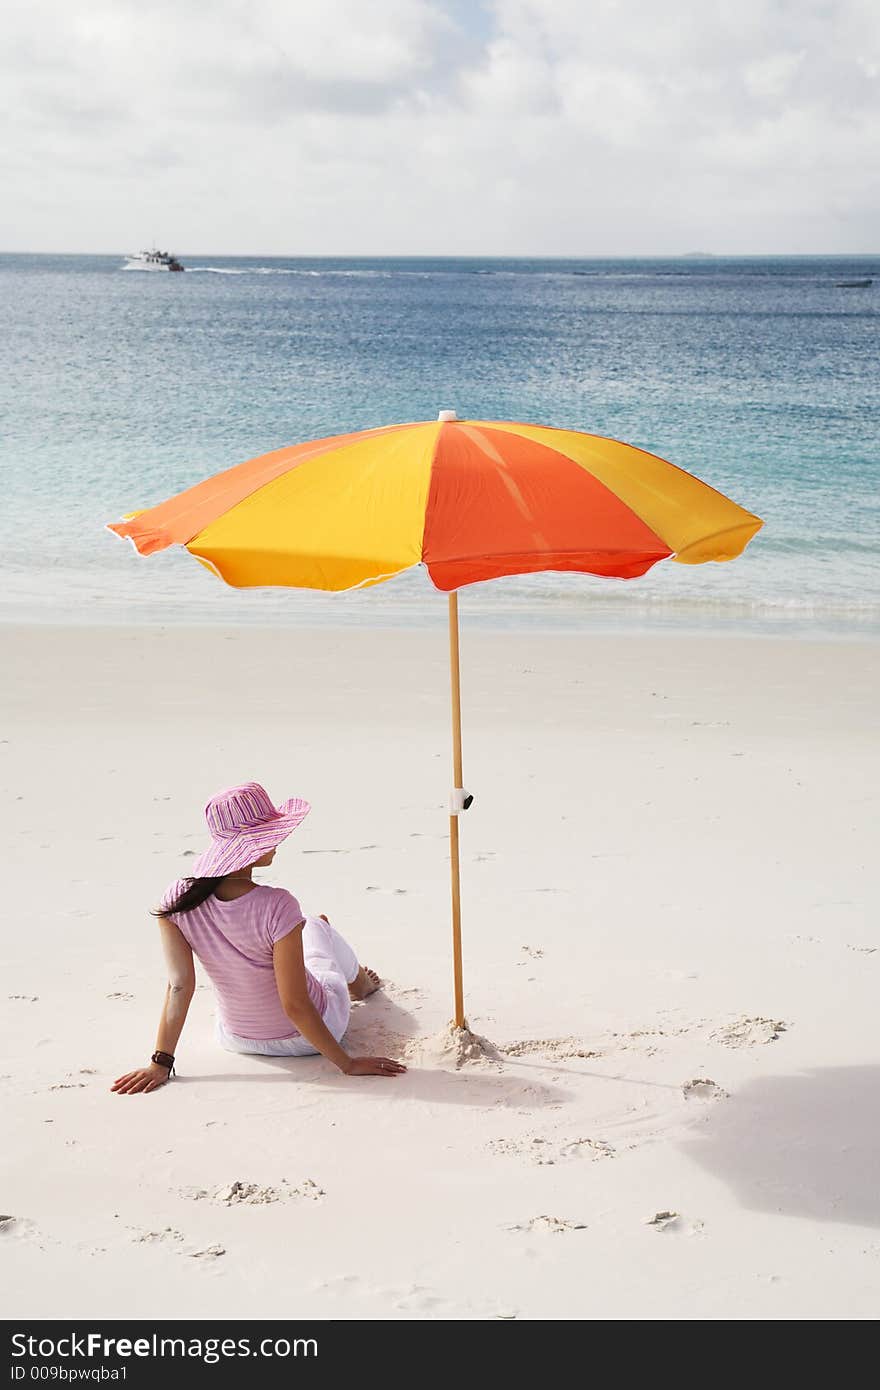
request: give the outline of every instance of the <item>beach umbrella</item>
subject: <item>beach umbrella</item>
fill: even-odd
[[[449,807],[455,1012],[454,1024],[464,1028],[458,818],[471,802],[463,783],[457,590],[472,583],[539,571],[577,571],[604,577],[635,579],[664,558],[687,564],[735,559],[762,525],[761,520],[688,473],[654,455],[612,439],[572,430],[529,424],[458,419],[454,411],[443,410],[435,422],[400,424],[294,444],[234,466],[147,510],[130,514],[108,529],[131,541],[143,556],[180,544],[229,585],[239,588],[274,586],[339,591],[377,584],[421,564],[437,590],[448,594],[453,740],[453,787]]]

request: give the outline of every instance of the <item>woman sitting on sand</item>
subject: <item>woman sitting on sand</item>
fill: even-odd
[[[216,794],[204,809],[213,844],[194,864],[195,876],[171,885],[158,911],[169,981],[151,1065],[120,1076],[111,1089],[119,1094],[148,1093],[166,1083],[173,1069],[175,1051],[195,989],[194,953],[213,982],[218,1006],[218,1039],[227,1050],[284,1058],[322,1054],[348,1075],[396,1076],[406,1070],[401,1064],[384,1057],[350,1057],[340,1043],[349,1023],[351,1000],[363,1000],[381,986],[377,973],[360,965],[351,947],[324,917],[305,917],[296,898],[284,889],[254,884],[252,869],[271,865],[278,845],[299,825],[311,809],[307,802],[295,798],[276,808],[261,785],[249,783]]]

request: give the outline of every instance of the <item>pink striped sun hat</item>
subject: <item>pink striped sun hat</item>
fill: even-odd
[[[293,797],[276,808],[264,788],[254,781],[220,791],[209,800],[205,808],[205,818],[212,837],[211,846],[195,862],[192,875],[198,878],[219,877],[252,865],[271,849],[280,844],[302,821],[311,809],[307,801]]]

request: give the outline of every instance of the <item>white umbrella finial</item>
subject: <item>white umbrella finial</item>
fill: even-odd
[[[458,420],[457,412],[455,410],[445,409],[438,412],[438,422],[454,422]]]

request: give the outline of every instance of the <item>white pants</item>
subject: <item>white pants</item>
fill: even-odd
[[[337,1042],[341,1040],[349,1023],[351,1004],[348,987],[357,977],[359,965],[355,952],[336,929],[319,917],[306,917],[302,933],[304,961],[307,969],[322,984],[327,1002],[322,1020]],[[317,1055],[317,1050],[302,1035],[272,1040],[247,1039],[228,1033],[218,1019],[217,1026],[217,1039],[224,1048],[233,1052],[283,1057]]]

